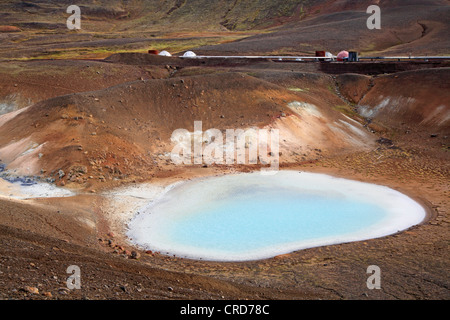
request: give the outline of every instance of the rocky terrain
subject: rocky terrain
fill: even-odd
[[[419,0],[409,1],[387,0],[374,1],[324,0],[260,0],[251,2],[234,0],[187,0],[159,1],[143,0],[127,1],[85,0],[80,5],[82,17],[82,26],[80,30],[67,30],[66,21],[70,15],[65,12],[71,1],[31,1],[7,0],[0,3],[0,59],[27,59],[32,58],[75,59],[105,58],[116,52],[147,52],[149,48],[177,53],[193,49],[198,53],[227,55],[246,54],[290,54],[298,55],[313,54],[318,50],[325,50],[336,54],[343,49],[357,51],[364,55],[447,55],[449,46],[448,2],[444,0]],[[382,30],[369,30],[366,25],[369,16],[366,12],[369,5],[378,4],[382,11]]]
[[[450,297],[448,284],[449,196],[450,71],[448,61],[328,62],[282,62],[271,59],[187,59],[149,55],[147,49],[168,49],[174,53],[194,48],[197,53],[313,54],[315,50],[348,48],[369,54],[448,54],[448,5],[446,1],[378,1],[383,10],[383,28],[375,37],[357,26],[365,24],[367,1],[258,1],[258,6],[239,1],[188,1],[84,1],[82,8],[87,18],[81,31],[70,32],[64,27],[66,1],[3,1],[0,5],[0,204],[0,299],[63,300],[93,299],[150,300],[182,299],[203,300],[318,300],[446,300]],[[144,184],[162,185],[190,178],[256,170],[262,165],[175,165],[168,156],[174,146],[171,133],[178,129],[194,130],[194,121],[202,121],[204,129],[280,129],[280,169],[317,172],[389,186],[416,199],[429,213],[425,222],[404,232],[378,239],[309,249],[260,261],[225,263],[188,260],[135,248],[126,237],[126,220],[145,199],[118,192]],[[28,193],[25,185],[10,183],[16,179],[23,184],[43,183],[64,192],[61,197]],[[382,290],[369,290],[366,285],[368,265],[378,265],[382,270]],[[82,289],[70,291],[66,285],[68,266],[80,266]]]

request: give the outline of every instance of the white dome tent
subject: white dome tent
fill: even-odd
[[[164,50],[162,51],[157,55],[170,57],[172,56],[168,51]]]
[[[193,58],[191,57],[196,57],[197,55],[192,51],[188,51],[184,53],[182,57]]]
[[[332,53],[328,52],[327,53],[326,51],[325,56],[327,59],[324,60],[326,61],[334,61],[334,57]]]

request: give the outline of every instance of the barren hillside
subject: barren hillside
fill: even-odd
[[[0,58],[77,58],[106,57],[116,52],[145,52],[149,49],[168,50],[176,53],[191,49],[207,54],[256,54],[310,54],[317,50],[325,50],[336,53],[343,49],[359,51],[364,54],[416,54],[441,55],[448,54],[449,40],[449,6],[447,1],[435,0],[395,1],[391,0],[377,1],[382,11],[382,30],[368,30],[366,26],[367,15],[366,10],[374,1],[326,0],[253,1],[185,0],[163,1],[138,0],[130,1],[85,1],[79,4],[82,14],[82,29],[77,31],[71,31],[66,28],[66,19],[70,16],[65,12],[71,1],[36,1],[32,2],[9,0],[0,3]]]
[[[214,74],[175,78],[164,80],[141,80],[122,84],[98,91],[67,95],[42,101],[28,107],[0,117],[0,157],[10,170],[16,170],[22,174],[50,176],[60,181],[76,182],[87,189],[99,181],[117,179],[132,179],[148,176],[161,164],[165,164],[169,159],[167,155],[174,147],[171,137],[175,129],[186,129],[192,133],[195,121],[202,121],[204,130],[215,128],[222,130],[239,128],[266,127],[278,128],[281,132],[281,149],[287,162],[293,157],[299,160],[316,159],[319,148],[321,155],[371,147],[375,138],[356,121],[341,114],[334,106],[339,104],[339,99],[328,93],[326,88],[315,90],[324,92],[322,96],[299,92],[239,73],[218,73]],[[60,169],[67,173],[76,170],[80,165],[88,168],[72,179],[69,174],[61,178],[58,173]]]

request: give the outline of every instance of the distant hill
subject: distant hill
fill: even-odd
[[[0,6],[0,57],[11,58],[25,57],[76,58],[83,54],[89,57],[104,57],[119,51],[146,51],[149,47],[180,52],[187,49],[194,49],[202,53],[214,54],[259,53],[293,54],[312,53],[317,50],[338,51],[342,49],[355,50],[365,54],[391,53],[396,54],[450,54],[450,22],[450,2],[443,0],[360,0],[259,0],[253,1],[231,0],[85,0],[78,2],[82,12],[82,29],[74,32],[67,29],[65,24],[68,16],[65,9],[74,2],[70,0],[25,1],[15,0],[2,0]],[[367,30],[366,23],[369,16],[366,12],[367,7],[374,3],[379,5],[382,11],[382,30]]]
[[[161,1],[153,0],[85,0],[77,3],[86,18],[96,20],[103,19],[105,23],[109,20],[119,25],[118,31],[132,28],[148,30],[161,27],[171,27],[175,30],[196,30],[200,27],[208,28],[208,30],[246,30],[254,28],[264,28],[281,24],[287,21],[301,19],[306,13],[311,5],[322,1],[294,0],[262,0],[254,1],[232,0],[165,0]],[[0,9],[3,24],[20,25],[34,23],[43,23],[43,18],[48,19],[47,23],[55,22],[58,18],[64,14],[64,9],[75,2],[69,0],[27,1],[8,0],[0,2]],[[95,28],[95,24],[91,21],[87,21],[87,27]]]
[[[213,54],[222,52],[231,53],[285,53],[289,54],[310,53],[319,50],[326,50],[336,53],[343,49],[356,51],[368,55],[383,53],[389,54],[438,55],[450,55],[450,7],[448,1],[430,1],[426,0],[404,1],[378,1],[381,9],[381,30],[370,30],[365,26],[370,15],[366,13],[367,7],[375,1],[349,1],[316,1],[316,5],[310,6],[308,15],[298,21],[288,22],[273,32],[255,35],[236,42],[223,44],[216,46],[206,46],[196,49],[205,54]]]

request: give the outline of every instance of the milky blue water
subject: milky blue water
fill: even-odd
[[[175,186],[156,201],[152,203],[131,221],[129,235],[135,243],[148,249],[195,259],[234,261],[261,259],[310,247],[362,240],[391,234],[405,229],[422,221],[425,215],[424,209],[411,199],[396,191],[382,186],[335,178],[329,176],[291,171],[283,171],[274,176],[264,176],[259,173],[236,175],[196,180]]]
[[[320,237],[347,234],[369,227],[379,221],[386,216],[386,212],[379,206],[358,201],[353,201],[316,195],[304,195],[285,189],[278,189],[271,192],[262,192],[247,194],[235,194],[228,198],[222,199],[194,213],[188,214],[181,219],[176,220],[167,230],[173,241],[201,248],[241,252],[257,249],[263,246],[269,246],[297,241],[314,239]]]

